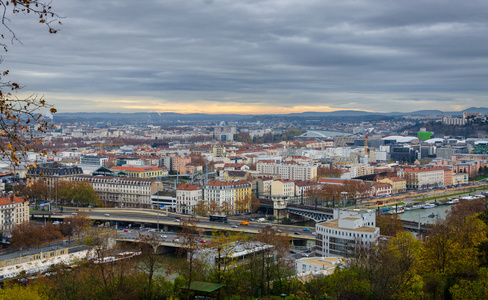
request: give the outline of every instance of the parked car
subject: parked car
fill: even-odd
[[[296,251],[292,250],[290,250],[291,255],[292,254],[296,254]]]
[[[301,235],[300,232],[294,232],[295,235]]]
[[[198,242],[203,243],[207,243],[207,241],[202,239]]]
[[[161,238],[167,238],[169,236],[165,235],[161,235]]]

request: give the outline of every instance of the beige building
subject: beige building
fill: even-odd
[[[29,221],[29,209],[28,202],[21,198],[10,195],[5,195],[0,197],[0,232],[10,231],[18,224]]]
[[[369,165],[363,164],[355,164],[357,165],[352,165],[349,170],[350,170],[351,174],[351,178],[354,178],[362,176],[369,175],[374,173],[374,167]]]
[[[271,183],[271,196],[286,196],[293,197],[295,194],[295,185],[294,181],[290,180],[286,180],[282,179],[283,180],[276,180]]]
[[[270,196],[271,194],[271,184],[274,180],[273,177],[258,177],[253,180],[252,185],[252,193],[258,197],[263,196]]]
[[[406,191],[406,180],[398,177],[393,177],[389,178],[385,178],[377,181],[384,183],[387,183],[391,185],[392,187],[392,192],[393,194],[400,193]]]
[[[93,176],[77,176],[72,178],[73,181],[86,181],[90,182],[94,190],[100,197],[100,201],[104,203],[105,206],[126,207],[134,207],[151,208],[151,196],[157,191],[162,190],[162,181],[151,179],[115,177]]]
[[[154,178],[165,177],[169,174],[165,167],[145,166],[130,166],[117,166],[110,169],[115,172],[121,171],[125,173],[130,177],[135,178]]]

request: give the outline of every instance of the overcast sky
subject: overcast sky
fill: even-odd
[[[10,25],[24,44],[9,44],[9,51],[3,54],[2,68],[11,70],[9,78],[25,85],[23,93],[38,93],[62,112],[133,112],[148,111],[194,113],[235,113],[252,114],[355,109],[373,111],[413,111],[422,109],[459,110],[474,106],[488,106],[488,1],[443,1],[307,0],[145,0],[54,0],[52,6],[58,14],[65,17],[58,33],[51,36],[33,15],[11,17]]]

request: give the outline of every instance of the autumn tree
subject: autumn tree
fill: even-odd
[[[256,195],[252,194],[251,193],[250,204],[250,210],[251,214],[254,213],[259,210],[260,204],[260,200]]]
[[[340,178],[343,173],[343,171],[341,167],[339,166],[322,166],[317,168],[317,177],[323,177],[336,178]]]
[[[87,205],[94,204],[98,203],[99,196],[94,190],[90,182],[86,181],[66,181],[64,180],[57,183],[57,190],[58,198],[62,203],[69,202],[83,205]]]
[[[16,225],[12,231],[12,239],[11,241],[13,246],[20,247],[30,248],[35,246],[39,248],[42,244],[55,241],[63,237],[62,235],[56,226],[52,225],[50,222],[43,226],[37,225],[31,222],[27,222]]]
[[[205,201],[200,201],[195,206],[193,210],[196,215],[206,217],[209,215],[209,207]]]
[[[395,215],[380,215],[376,216],[376,223],[379,228],[382,235],[391,236],[395,236],[400,233],[404,231],[404,228],[403,223],[397,214],[393,214]]]
[[[199,243],[201,231],[197,226],[198,219],[191,217],[181,222],[182,228],[178,235],[182,246],[179,249],[178,254],[186,258],[183,263],[179,271],[181,275],[185,278],[185,290],[186,298],[190,300],[190,294],[189,289],[192,282],[197,278],[203,276],[203,263],[197,256],[200,249],[204,246]]]
[[[45,133],[51,126],[50,119],[44,117],[56,112],[42,97],[38,97],[34,95],[24,98],[19,98],[15,96],[15,92],[22,88],[21,84],[7,80],[9,70],[0,71],[0,154],[1,158],[9,160],[14,167],[19,166],[22,159],[27,151],[36,150],[36,146],[42,144],[41,138],[34,138],[34,134],[37,132]],[[58,15],[53,11],[50,1],[36,0],[12,0],[8,1],[0,0],[0,6],[2,10],[2,14],[1,19],[4,31],[0,36],[4,41],[0,43],[6,53],[8,47],[6,40],[10,40],[10,42],[20,42],[19,38],[16,34],[11,23],[17,14],[29,14],[38,19],[40,23],[45,25],[50,33],[54,34],[58,30],[53,26],[62,24],[58,20]]]

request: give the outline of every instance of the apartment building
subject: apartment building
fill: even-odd
[[[252,190],[252,186],[251,182],[244,180],[237,180],[232,182],[218,181],[211,182],[204,188],[204,200],[208,203],[209,207],[216,206],[226,214],[233,214],[239,212],[241,213],[250,210],[250,202]]]
[[[26,176],[27,178],[27,183],[34,182],[40,179],[44,179],[47,186],[51,189],[55,187],[59,181],[68,180],[72,177],[82,175],[83,171],[80,167],[76,166],[67,166],[62,164],[48,163],[43,164],[39,164],[28,168]]]
[[[208,204],[211,211],[225,207],[226,213],[234,210],[235,206],[235,189],[232,182],[218,181],[213,181],[205,186],[204,191],[204,200]]]
[[[195,206],[203,200],[203,190],[201,187],[194,185],[185,183],[179,185],[176,191],[176,212],[183,214],[193,214],[194,212]]]
[[[259,161],[257,164],[257,170],[259,174],[268,175],[280,175],[281,179],[306,181],[307,180],[315,180],[317,176],[317,166],[309,164],[299,164],[293,161],[282,163],[266,160],[268,161]]]
[[[253,195],[254,193],[257,197],[264,196],[270,196],[271,194],[271,184],[274,180],[274,177],[269,177],[262,176],[255,178],[252,182],[253,187],[252,185]]]
[[[391,185],[392,187],[392,194],[401,193],[405,191],[406,191],[406,180],[402,178],[396,177],[392,177],[388,178],[385,178],[378,180],[378,182],[387,183]]]
[[[288,180],[283,179],[279,180],[276,180],[271,183],[271,196],[284,196],[293,197],[295,194],[295,182],[291,180]]]
[[[252,187],[252,183],[246,180],[236,180],[232,182],[234,186],[235,190],[235,205],[236,213],[241,213],[250,211],[251,207],[251,199]]]
[[[376,243],[380,235],[380,229],[375,225],[376,217],[374,211],[362,210],[336,210],[334,213],[334,219],[329,221],[316,224],[316,253],[318,256],[331,257],[349,257],[359,247],[364,247]]]
[[[296,181],[295,184],[295,195],[298,196],[306,196],[310,193],[308,192],[312,190],[315,188],[319,189],[323,186],[320,183],[311,181]]]
[[[30,221],[29,220],[29,209],[28,202],[21,198],[10,195],[2,195],[0,198],[0,232],[7,232],[12,230],[15,225]]]
[[[105,206],[114,207],[127,207],[150,208],[152,207],[151,196],[155,193],[163,188],[162,182],[158,180],[141,178],[92,176],[80,176],[72,177],[71,180],[76,181],[89,181],[96,193],[100,196],[100,200]]]
[[[352,165],[349,169],[351,173],[351,178],[354,178],[362,176],[369,175],[374,173],[374,166],[372,166],[365,164],[355,164],[357,165]]]
[[[433,166],[431,167],[418,167],[412,168],[408,167],[402,170],[404,171],[399,173],[406,179],[407,189],[422,189],[431,187],[435,187],[444,186],[444,168],[439,166]]]
[[[375,196],[384,196],[392,194],[392,185],[388,183],[378,182],[373,182],[372,185],[372,194]]]

